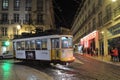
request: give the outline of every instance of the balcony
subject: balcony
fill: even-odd
[[[105,16],[103,19],[103,24],[106,25],[110,23],[111,23],[112,17],[112,13],[110,13],[110,14]]]
[[[120,6],[119,6],[115,8],[114,11],[114,19],[116,20],[120,18]]]

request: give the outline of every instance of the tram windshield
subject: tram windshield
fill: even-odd
[[[72,46],[72,37],[62,37],[62,48],[71,48]]]

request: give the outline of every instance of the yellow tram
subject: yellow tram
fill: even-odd
[[[45,64],[45,62],[54,63],[68,63],[73,62],[75,58],[74,58],[73,54],[72,41],[72,36],[70,35],[60,35],[56,34],[58,35],[47,35],[43,36],[31,37],[24,38],[14,39],[13,42],[14,50],[15,54],[15,58],[21,60],[31,60],[44,61]]]

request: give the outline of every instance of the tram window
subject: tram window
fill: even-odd
[[[22,43],[18,42],[16,44],[16,49],[19,50],[21,49],[21,44]]]
[[[25,48],[25,42],[23,40],[21,43],[21,50],[24,50]]]
[[[31,50],[34,50],[35,48],[35,41],[33,40],[30,41],[30,46]]]
[[[62,48],[68,48],[72,47],[72,38],[64,37],[62,37]]]
[[[30,41],[25,41],[25,49],[28,50],[31,48],[29,47],[30,45]]]
[[[42,50],[47,50],[47,39],[43,39],[45,40],[42,40]]]
[[[16,45],[16,49],[19,50],[24,50],[25,45],[24,47],[24,41],[19,42],[21,41],[17,42]]]
[[[41,40],[37,39],[39,40],[35,40],[36,51],[37,50],[41,50]]]
[[[59,48],[59,39],[52,39],[52,48]]]

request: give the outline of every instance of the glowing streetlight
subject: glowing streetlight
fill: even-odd
[[[17,30],[20,30],[21,28],[21,26],[19,25],[17,25]]]
[[[102,34],[104,34],[104,31],[101,31]]]
[[[21,26],[19,25],[17,25],[17,34],[18,36],[18,32],[21,28]]]
[[[112,0],[112,2],[116,2],[116,0]]]

